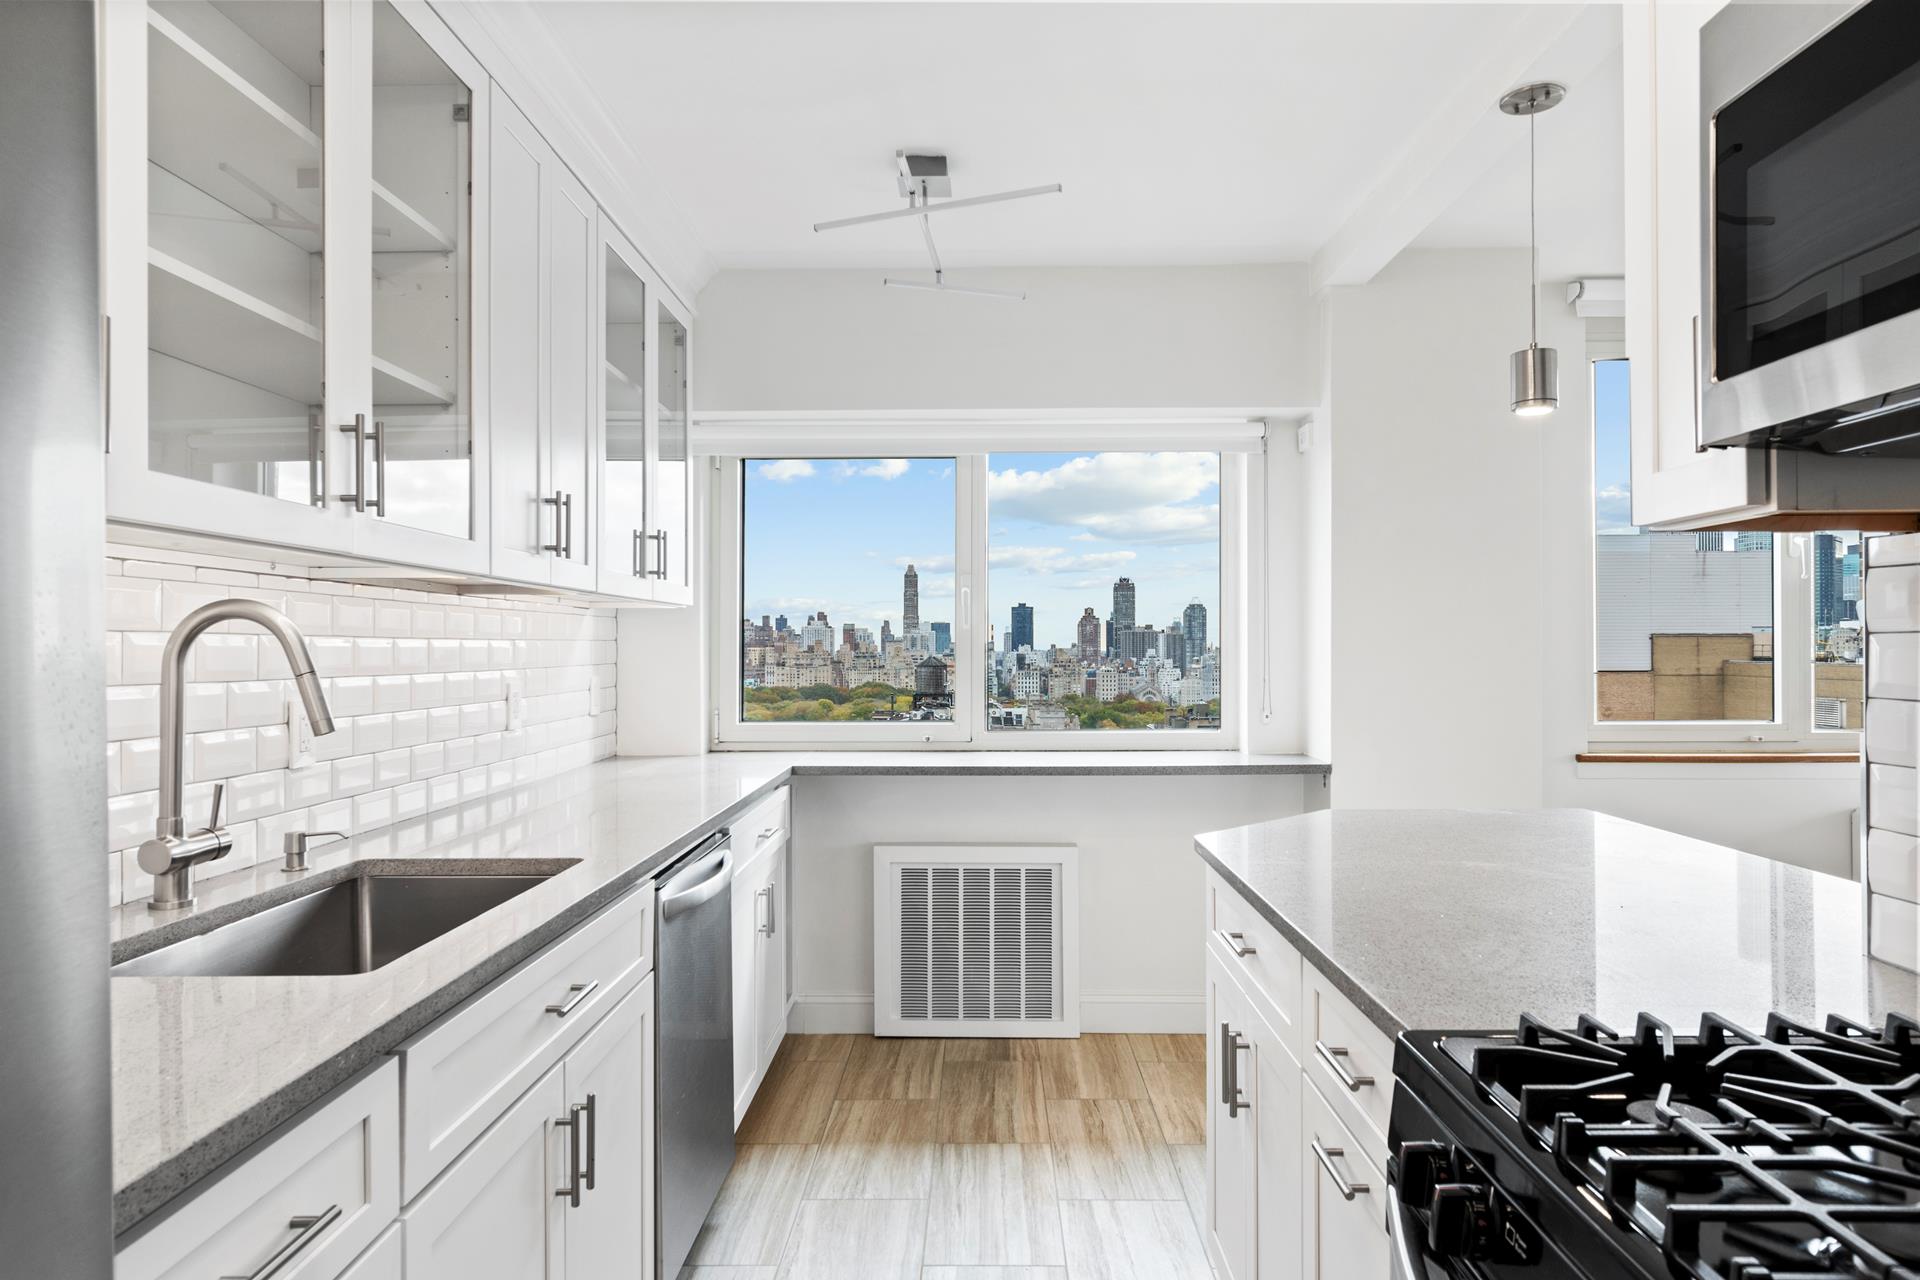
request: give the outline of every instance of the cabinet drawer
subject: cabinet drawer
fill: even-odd
[[[334,1280],[393,1220],[399,1208],[399,1068],[390,1060],[322,1103],[299,1122],[222,1175],[116,1257],[115,1280],[206,1280],[210,1277],[250,1276],[277,1257],[285,1258],[276,1280]]]
[[[790,834],[790,787],[782,786],[747,811],[731,826],[737,868],[742,872],[759,858],[776,848]]]
[[[1303,1275],[1310,1280],[1346,1280],[1388,1276],[1390,1261],[1384,1215],[1389,1193],[1380,1167],[1345,1125],[1313,1086],[1301,1089],[1301,1130],[1300,1155],[1304,1185]]]
[[[410,1203],[465,1148],[651,969],[653,886],[649,883],[631,892],[405,1044],[400,1051],[402,1071],[402,1200]]]
[[[1241,983],[1267,1006],[1262,1012],[1273,1024],[1291,1054],[1301,1060],[1301,986],[1302,960],[1298,952],[1222,878],[1208,870],[1206,921],[1211,944],[1226,956]]]
[[[1303,979],[1306,1011],[1302,1060],[1307,1077],[1331,1103],[1344,1122],[1367,1143],[1370,1157],[1384,1161],[1394,1085],[1392,1042],[1314,967],[1306,964]]]
[[[353,1262],[338,1280],[403,1280],[404,1257],[401,1226],[397,1222],[389,1227],[370,1248]]]

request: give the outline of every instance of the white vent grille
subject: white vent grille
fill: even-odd
[[[1074,905],[1072,847],[1045,848],[882,846],[876,848],[876,1033],[883,1034],[1057,1035],[1077,1033],[1077,994],[1071,991],[1073,965],[1066,964]]]

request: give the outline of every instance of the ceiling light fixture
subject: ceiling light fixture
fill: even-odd
[[[1536,417],[1552,413],[1558,404],[1558,351],[1538,345],[1538,317],[1539,275],[1535,205],[1537,180],[1534,117],[1558,105],[1566,98],[1567,88],[1554,82],[1537,82],[1513,90],[1500,98],[1499,107],[1505,114],[1528,117],[1529,153],[1530,341],[1526,348],[1513,353],[1510,359],[1511,411],[1517,416]]]
[[[812,224],[815,232],[904,217],[918,217],[933,271],[931,282],[884,277],[883,286],[970,295],[1008,300],[1025,300],[1026,292],[947,284],[928,218],[931,213],[1062,192],[1061,183],[951,200],[951,186],[945,154],[911,154],[904,150],[896,152],[897,182],[900,194],[909,200],[908,207]],[[939,203],[932,203],[935,196],[942,197]]]

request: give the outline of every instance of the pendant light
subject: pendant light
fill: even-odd
[[[1505,114],[1528,117],[1529,158],[1530,340],[1526,347],[1513,353],[1510,360],[1511,410],[1516,416],[1537,417],[1553,413],[1558,401],[1558,351],[1538,345],[1538,257],[1535,209],[1536,169],[1534,116],[1558,105],[1567,96],[1565,86],[1550,82],[1539,82],[1520,87],[1503,96],[1498,105]]]

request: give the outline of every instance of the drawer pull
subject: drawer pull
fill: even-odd
[[[282,1271],[290,1262],[340,1218],[342,1211],[338,1205],[332,1205],[321,1214],[313,1216],[302,1215],[291,1218],[287,1228],[298,1233],[283,1245],[256,1270],[243,1277],[223,1277],[222,1280],[268,1280]]]
[[[585,1105],[587,1126],[586,1141],[585,1186],[588,1191],[595,1189],[597,1162],[597,1096],[589,1092]]]
[[[580,1207],[585,1178],[581,1165],[582,1131],[588,1125],[582,1118],[589,1106],[583,1102],[570,1105],[567,1117],[554,1122],[556,1126],[568,1128],[568,1170],[571,1180],[570,1185],[556,1188],[555,1197],[568,1200],[570,1207],[576,1208]]]
[[[1333,1164],[1333,1159],[1344,1155],[1344,1148],[1323,1146],[1317,1139],[1311,1142],[1311,1149],[1317,1161],[1333,1182],[1336,1188],[1345,1200],[1352,1201],[1359,1194],[1370,1193],[1368,1184],[1348,1181]]]
[[[1252,1104],[1246,1101],[1239,1082],[1238,1053],[1252,1048],[1245,1037],[1230,1028],[1230,1024],[1222,1022],[1219,1029],[1219,1046],[1221,1082],[1221,1104],[1227,1108],[1229,1118],[1236,1118],[1241,1111],[1252,1109]]]
[[[1361,1088],[1373,1086],[1375,1082],[1372,1076],[1355,1075],[1349,1071],[1342,1060],[1350,1056],[1348,1048],[1328,1046],[1324,1041],[1316,1039],[1314,1047],[1316,1055],[1324,1062],[1343,1086],[1350,1092],[1358,1092]]]
[[[551,1013],[561,1018],[565,1018],[578,1008],[597,988],[598,984],[597,980],[581,984],[571,984],[568,997],[563,1003],[545,1005],[545,1012]]]
[[[1215,930],[1215,935],[1237,958],[1256,954],[1256,948],[1246,943],[1244,933],[1236,931]]]

